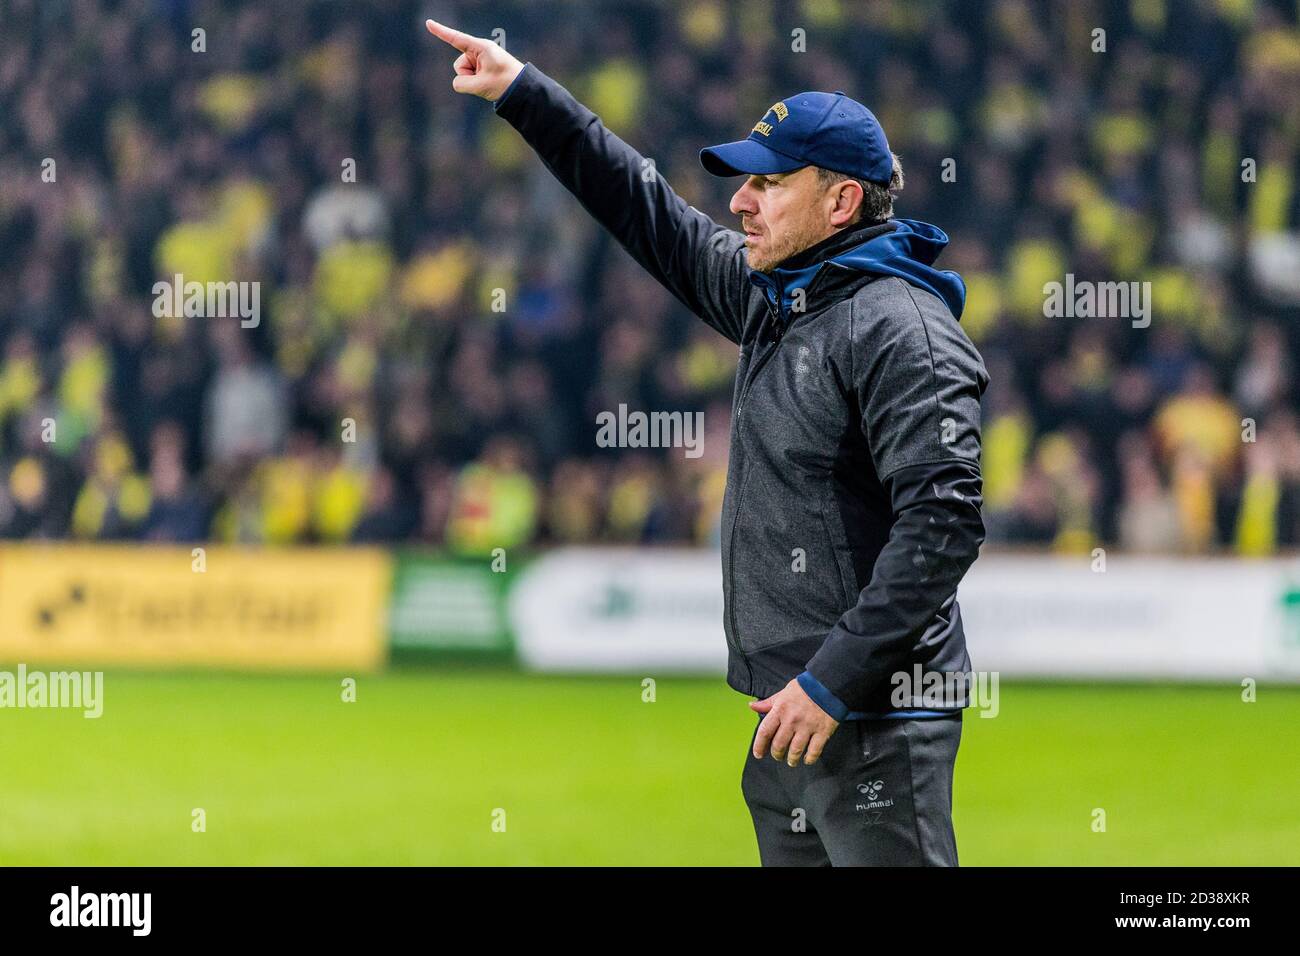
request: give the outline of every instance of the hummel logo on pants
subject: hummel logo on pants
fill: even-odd
[[[742,778],[742,792],[753,818],[762,866],[955,866],[959,863],[951,817],[953,771],[961,734],[961,712],[949,717],[844,721],[833,734],[817,764],[792,767],[769,756],[757,759],[748,751]]]

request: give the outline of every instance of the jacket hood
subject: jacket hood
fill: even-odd
[[[929,223],[906,219],[891,219],[886,222],[892,229],[873,228],[866,230],[862,241],[809,265],[794,269],[777,266],[768,273],[750,272],[751,282],[768,290],[769,299],[774,300],[779,281],[783,308],[788,310],[793,293],[800,288],[807,288],[822,268],[830,265],[855,272],[899,277],[916,287],[930,292],[944,301],[955,318],[960,319],[964,308],[965,283],[957,272],[935,269],[932,264],[949,242],[949,237],[939,228]]]

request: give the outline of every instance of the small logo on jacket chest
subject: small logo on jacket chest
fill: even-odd
[[[808,363],[808,358],[811,353],[811,349],[807,346],[800,346],[798,350],[798,356],[795,368],[797,373],[802,376],[808,372],[811,367]]]

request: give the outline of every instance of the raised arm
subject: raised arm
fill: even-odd
[[[718,224],[678,196],[650,161],[605,127],[598,117],[532,63],[524,64],[490,40],[470,36],[429,20],[427,30],[461,51],[454,64],[453,89],[492,101],[496,113],[517,129],[550,171],[647,271],[689,309],[731,340],[740,343],[747,298],[753,291],[747,277],[743,235]]]

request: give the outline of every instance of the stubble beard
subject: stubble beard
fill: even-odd
[[[769,235],[769,246],[761,251],[750,247],[748,254],[748,264],[753,271],[766,272],[774,268],[787,259],[820,241],[817,233],[810,222],[801,222],[793,225],[778,237]]]

